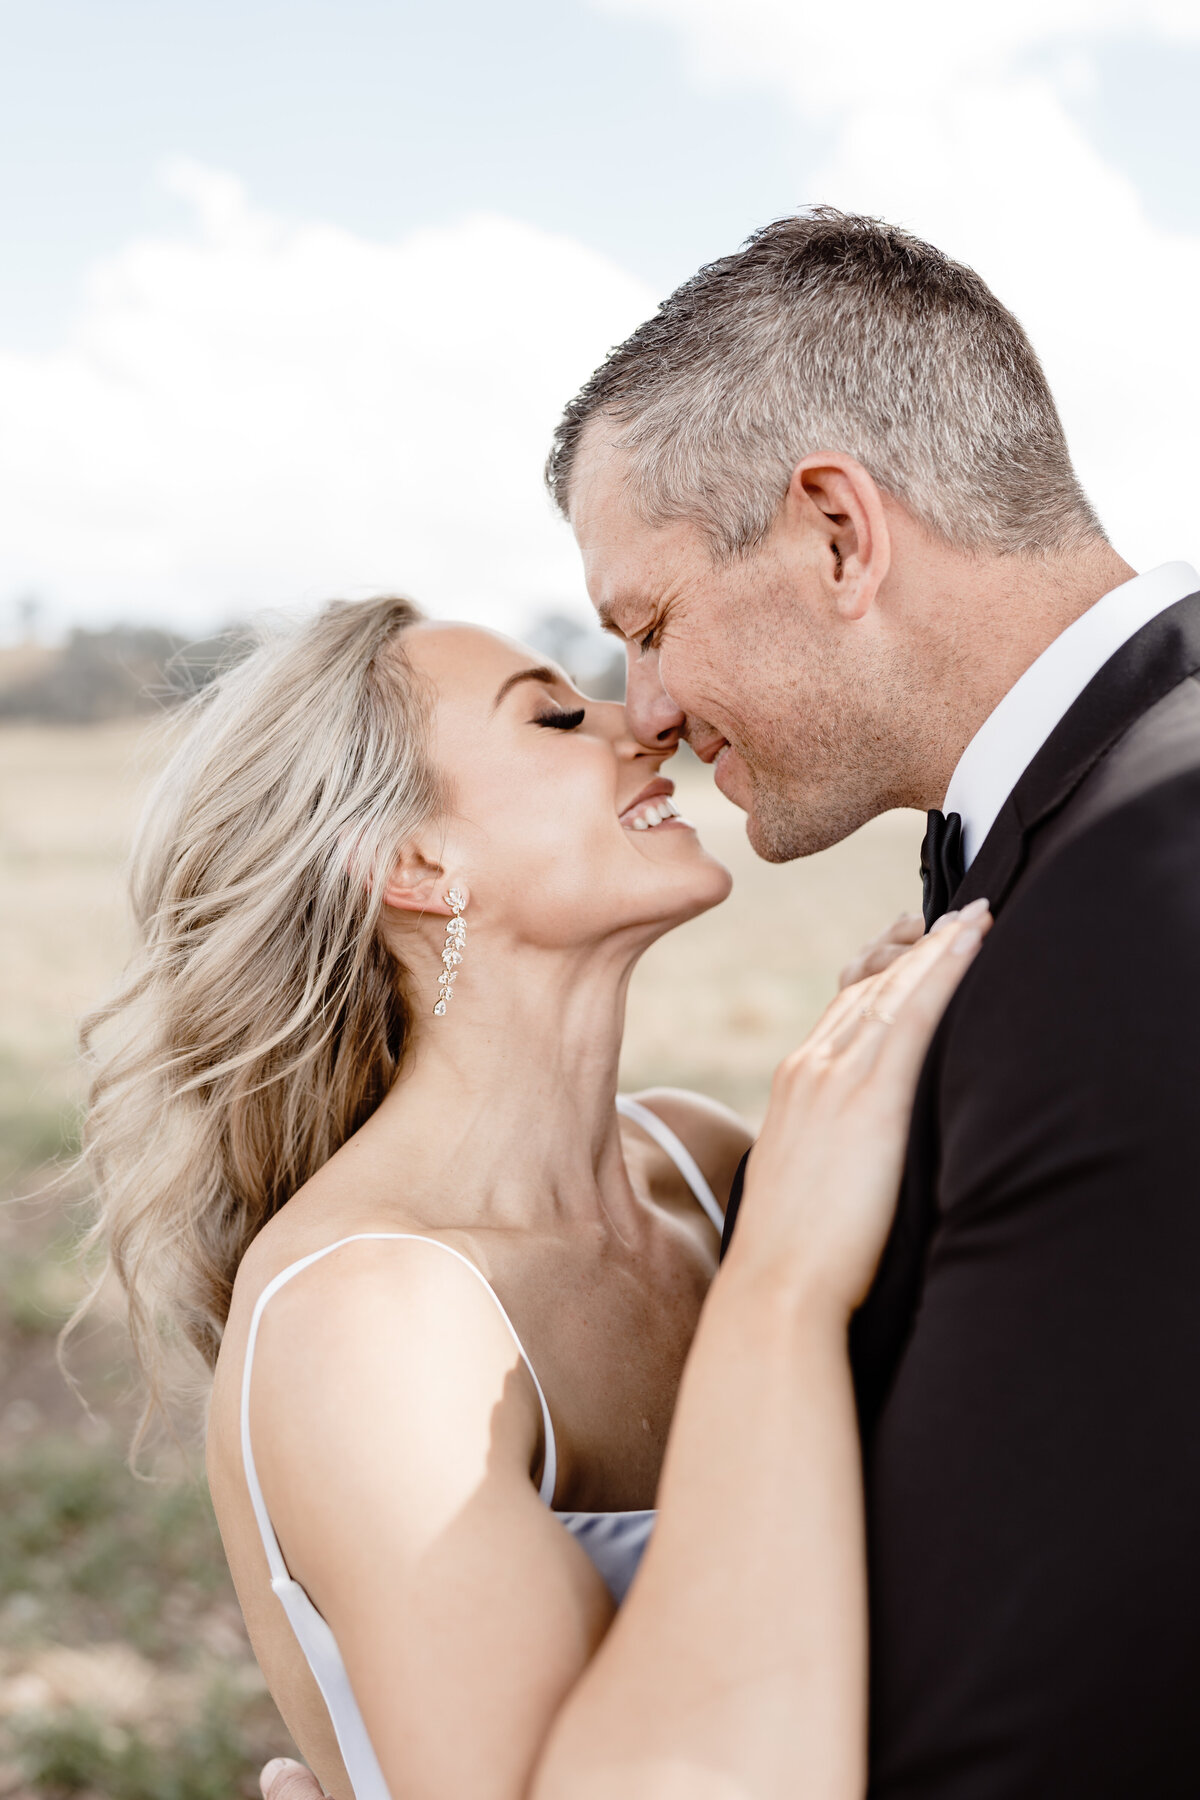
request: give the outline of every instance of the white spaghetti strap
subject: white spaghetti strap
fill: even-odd
[[[724,1215],[709,1184],[692,1156],[680,1139],[658,1115],[641,1103],[626,1096],[618,1095],[616,1103],[618,1112],[631,1119],[650,1135],[675,1163],[704,1212],[720,1234],[724,1228]]]
[[[265,1503],[257,1473],[251,1444],[249,1403],[254,1352],[263,1311],[275,1293],[297,1274],[348,1243],[359,1241],[410,1241],[430,1244],[456,1258],[475,1276],[493,1300],[532,1379],[541,1408],[544,1438],[544,1462],[539,1494],[544,1503],[551,1506],[557,1479],[557,1458],[553,1424],[542,1386],[507,1312],[484,1275],[465,1255],[439,1240],[417,1234],[401,1233],[357,1233],[332,1243],[288,1266],[270,1281],[256,1300],[246,1347],[241,1390],[241,1448],[246,1481],[265,1550],[273,1582],[291,1580]]]

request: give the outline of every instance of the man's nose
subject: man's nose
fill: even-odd
[[[673,750],[681,740],[686,716],[662,684],[658,651],[642,652],[636,645],[628,645],[627,653],[626,715],[629,729],[639,742],[648,747]]]

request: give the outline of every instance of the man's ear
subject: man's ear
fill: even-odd
[[[889,570],[891,558],[890,532],[881,492],[871,475],[857,460],[841,452],[818,452],[798,462],[789,483],[788,502],[817,534],[827,590],[839,614],[848,620],[862,618],[869,610]]]
[[[446,897],[451,886],[466,896],[465,884],[459,879],[452,879],[440,864],[427,860],[417,846],[405,848],[395,863],[383,891],[383,905],[396,910],[450,917],[453,910]]]

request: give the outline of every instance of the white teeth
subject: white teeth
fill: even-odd
[[[669,797],[665,797],[660,800],[644,803],[629,821],[631,828],[637,830],[647,830],[671,818],[679,816],[677,808]]]

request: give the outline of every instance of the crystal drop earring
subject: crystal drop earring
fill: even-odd
[[[467,928],[461,915],[467,905],[466,898],[457,887],[452,887],[443,898],[454,911],[446,926],[446,939],[442,954],[443,967],[438,979],[438,998],[433,1009],[434,1016],[445,1016],[459,967],[462,963]]]

